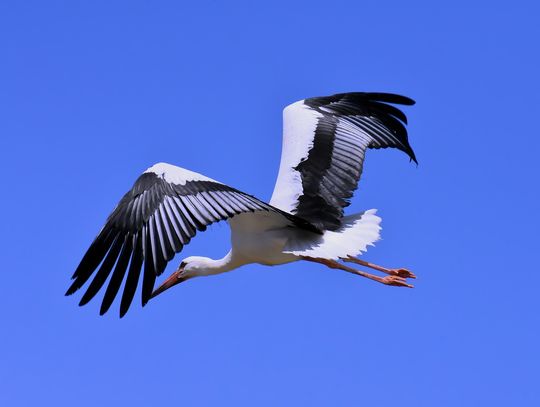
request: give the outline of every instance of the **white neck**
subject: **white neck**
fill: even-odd
[[[220,259],[216,260],[204,257],[198,257],[197,260],[192,263],[190,262],[191,266],[189,272],[195,276],[204,276],[218,274],[232,270],[246,264],[246,263],[233,256],[231,250],[227,255]]]

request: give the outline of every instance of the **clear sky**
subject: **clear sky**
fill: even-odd
[[[152,406],[540,406],[539,247],[538,185],[540,145],[539,8],[534,2],[394,2],[356,1],[262,2],[72,1],[0,2],[0,152],[3,171],[1,208],[0,405]],[[63,296],[75,267],[118,200],[145,168],[161,160],[203,173],[266,200],[270,197],[281,153],[281,108],[299,99],[348,91],[396,92],[416,99],[417,105],[405,108],[410,121],[409,134],[420,164],[417,168],[400,151],[369,151],[364,176],[349,212],[377,207],[383,219],[383,239],[363,258],[383,265],[408,267],[419,276],[414,290],[382,286],[344,272],[301,263],[272,268],[252,265],[225,275],[192,280],[169,291],[142,309],[138,298],[125,318],[119,320],[117,302],[106,316],[99,318],[99,300],[79,309],[80,294],[67,298]],[[228,249],[228,225],[222,222],[199,236],[169,266],[168,275],[186,255],[222,256]]]

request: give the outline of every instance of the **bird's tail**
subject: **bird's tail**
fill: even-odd
[[[283,251],[299,256],[315,257],[335,260],[349,256],[355,257],[363,252],[367,251],[367,247],[374,244],[380,237],[380,228],[381,218],[376,215],[377,209],[371,209],[364,212],[346,216],[342,220],[342,227],[334,231],[327,230],[321,235],[307,243],[305,237],[297,239],[291,239]]]

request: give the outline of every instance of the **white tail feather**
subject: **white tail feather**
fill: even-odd
[[[326,231],[317,240],[310,239],[309,242],[299,237],[299,239],[290,239],[287,243],[284,252],[300,256],[305,256],[337,260],[341,257],[353,256],[355,257],[366,251],[368,246],[373,246],[376,241],[380,239],[381,222],[381,218],[376,215],[377,209],[372,209],[364,212],[347,216],[343,218],[343,225],[338,231]]]

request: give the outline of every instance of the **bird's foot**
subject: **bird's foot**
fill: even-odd
[[[342,260],[364,265],[381,271],[390,275],[383,277],[378,276],[363,271],[352,268],[333,260],[303,256],[304,261],[305,260],[322,264],[330,268],[339,269],[358,275],[365,277],[372,280],[386,285],[393,286],[413,288],[413,286],[407,283],[406,278],[416,278],[416,276],[411,272],[405,269],[388,269],[368,263],[358,259],[349,257],[350,258],[343,258]]]
[[[381,282],[386,285],[394,286],[403,287],[413,288],[413,285],[407,283],[407,281],[402,277],[394,275],[390,275],[381,279],[380,283]]]
[[[379,271],[392,276],[396,276],[404,278],[409,278],[416,279],[416,275],[410,271],[404,268],[391,269],[367,262],[363,260],[356,258],[352,256],[346,257],[340,259],[346,262],[350,262],[365,266]]]
[[[397,269],[389,269],[390,273],[389,274],[393,276],[399,276],[397,277],[407,278],[416,279],[416,275],[410,271],[404,268],[401,268]]]

